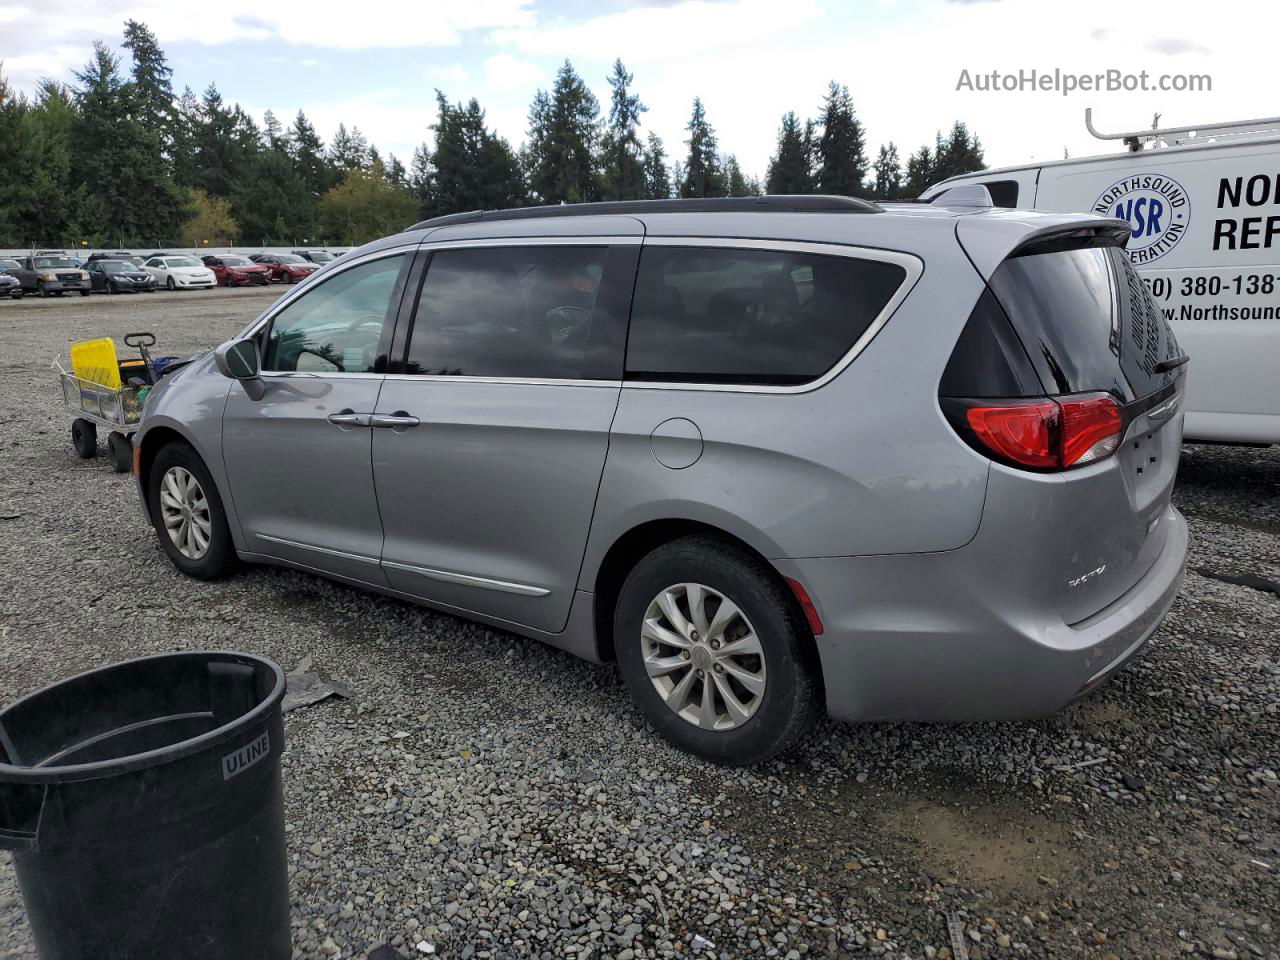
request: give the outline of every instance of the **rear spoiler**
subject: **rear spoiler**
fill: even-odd
[[[1092,216],[1047,218],[1055,222],[1037,223],[1039,217],[1019,211],[959,218],[956,223],[956,237],[983,280],[989,280],[1000,263],[1012,256],[1093,245],[1106,246],[1125,246],[1131,236],[1131,227],[1126,221]]]

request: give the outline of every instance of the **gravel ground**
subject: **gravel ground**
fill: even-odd
[[[1280,957],[1280,597],[1194,572],[1148,654],[1092,698],[1040,722],[955,726],[822,724],[800,750],[760,770],[724,771],[670,750],[645,727],[613,671],[519,638],[293,572],[256,568],[216,585],[184,579],[168,565],[138,513],[132,482],[100,461],[75,460],[48,362],[76,338],[151,328],[167,352],[210,347],[252,319],[276,290],[0,303],[0,451],[0,702],[92,666],[154,651],[231,646],[269,655],[289,668],[306,656],[356,694],[288,714],[285,774],[296,956],[359,958],[383,943],[410,957],[424,940],[444,957],[863,956],[953,958],[949,916],[969,957]],[[1280,580],[1280,449],[1187,448],[1176,499],[1192,523],[1192,569]],[[0,958],[34,957],[10,863],[0,856]]]

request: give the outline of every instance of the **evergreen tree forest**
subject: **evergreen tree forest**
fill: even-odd
[[[981,141],[960,121],[903,159],[896,144],[885,143],[872,158],[849,88],[833,81],[809,117],[793,111],[780,118],[775,150],[763,177],[752,176],[724,149],[702,98],[693,97],[683,143],[669,144],[643,125],[646,108],[632,74],[619,59],[607,76],[608,104],[600,103],[588,83],[566,59],[550,88],[533,94],[524,141],[516,147],[491,128],[477,99],[455,100],[436,90],[436,118],[408,162],[379,151],[356,126],[341,124],[325,138],[306,115],[252,117],[210,83],[201,93],[173,89],[173,71],[155,36],[145,24],[128,20],[119,53],[100,41],[67,82],[45,78],[31,94],[15,92],[0,69],[0,247],[150,246],[359,244],[432,216],[478,209],[609,200],[823,193],[887,200],[914,197],[939,179],[985,167]]]

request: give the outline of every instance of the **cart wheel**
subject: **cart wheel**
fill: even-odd
[[[113,470],[118,473],[129,472],[132,468],[133,452],[132,441],[128,436],[116,431],[109,433],[108,446]]]
[[[78,418],[73,421],[72,428],[72,441],[74,449],[79,457],[85,459],[94,458],[97,454],[97,448],[96,425],[91,421],[82,418]]]

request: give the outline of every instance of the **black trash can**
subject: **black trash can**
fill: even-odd
[[[0,711],[0,847],[13,851],[20,888],[41,960],[289,960],[292,954],[281,776],[283,671],[270,660],[235,652],[192,652],[147,657],[88,672],[43,689]]]

